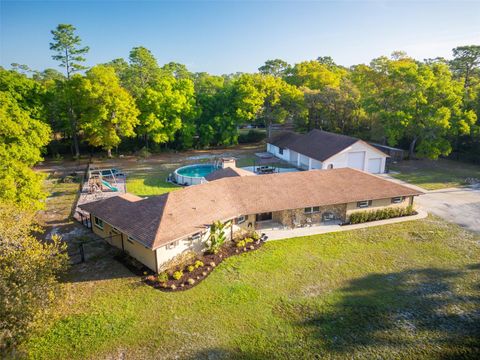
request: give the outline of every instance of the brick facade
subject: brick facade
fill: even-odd
[[[340,221],[345,222],[346,218],[346,204],[339,204],[337,205],[333,205],[321,206],[318,212],[306,214],[304,208],[300,209],[286,210],[275,212],[272,213],[272,220],[280,223],[286,226],[291,227],[295,227],[295,223],[304,225],[309,221],[306,219],[311,219],[311,224],[319,224],[323,222],[323,217],[325,213],[334,213],[335,219]]]

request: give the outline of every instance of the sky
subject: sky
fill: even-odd
[[[185,64],[193,72],[206,71],[213,74],[256,71],[266,60],[279,58],[291,63],[315,59],[320,56],[331,56],[339,64],[346,66],[368,62],[374,58],[400,49],[419,60],[441,56],[450,58],[452,47],[480,43],[480,1],[405,1],[401,2],[385,1],[242,1],[178,1],[174,2],[158,1],[16,1],[0,0],[0,65],[9,69],[11,63],[25,64],[33,69],[58,68],[49,49],[51,38],[50,31],[60,23],[69,23],[75,26],[83,44],[90,47],[86,65],[91,66],[121,57],[128,58],[129,51],[136,46],[144,46],[151,50],[160,64],[173,61]]]

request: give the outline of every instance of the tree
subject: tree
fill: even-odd
[[[42,175],[33,171],[31,167],[42,160],[41,153],[42,148],[50,141],[50,129],[47,124],[30,117],[29,112],[21,108],[15,98],[8,92],[0,91],[0,170],[0,200],[9,201],[25,208],[38,209],[42,207],[41,201],[46,197],[41,188]]]
[[[463,46],[457,47],[453,49],[453,53],[454,59],[450,63],[452,69],[456,75],[463,78],[463,83],[465,88],[467,92],[471,85],[471,79],[474,74],[479,71],[480,61],[480,45],[471,45],[469,46]]]
[[[258,69],[261,74],[268,75],[272,75],[276,77],[282,77],[288,73],[289,70],[290,72],[291,67],[288,63],[280,59],[276,59],[272,60],[267,60],[264,65],[258,68]]]
[[[194,89],[193,82],[188,79],[176,79],[171,75],[163,75],[157,79],[155,83],[151,86],[146,88],[144,92],[137,102],[140,111],[138,132],[145,136],[147,146],[148,148],[148,138],[159,144],[173,141],[177,132],[182,129],[183,119],[190,117],[194,109]]]
[[[75,34],[76,29],[73,25],[67,24],[59,24],[56,29],[51,31],[53,37],[53,41],[50,45],[50,50],[54,51],[56,55],[52,55],[52,58],[60,62],[60,66],[65,68],[67,80],[68,83],[72,75],[77,72],[86,68],[86,67],[81,64],[86,60],[83,55],[89,51],[88,46],[80,47],[81,41],[80,37]],[[71,128],[71,133],[74,145],[75,156],[78,157],[80,153],[77,134],[77,120],[73,110],[74,99],[69,97],[67,111]]]
[[[340,80],[347,72],[346,70],[339,67],[333,67],[329,64],[327,65],[318,61],[305,61],[307,62],[302,62],[295,65],[290,73],[286,78],[287,82],[298,87],[306,87],[312,90],[321,90],[327,86],[336,87],[340,87]]]
[[[61,242],[59,236],[53,236],[50,242],[41,242],[31,235],[40,230],[34,224],[35,211],[20,208],[9,202],[0,201],[0,352],[9,350],[26,335],[36,320],[38,322],[42,320],[45,310],[53,301],[58,290],[57,277],[66,267],[68,258],[66,251],[66,244]]]
[[[147,89],[153,86],[157,81],[160,75],[160,69],[156,60],[152,53],[144,47],[135,47],[130,51],[129,60],[130,62],[128,68],[124,77],[121,77],[123,81],[123,85],[135,99],[139,99]]]
[[[137,117],[139,113],[134,100],[128,92],[120,86],[120,82],[113,68],[107,66],[97,65],[88,71],[85,79],[83,79],[81,90],[83,93],[84,109],[80,119],[80,128],[84,132],[86,140],[93,146],[100,146],[106,150],[110,158],[111,156],[111,149],[116,146],[121,142],[121,137],[130,137],[135,135],[134,128],[139,123]]]
[[[473,113],[462,109],[461,86],[452,79],[452,75],[447,66],[441,63],[429,64],[418,63],[409,58],[402,58],[398,60],[392,60],[382,57],[372,61],[370,71],[363,71],[362,77],[356,76],[357,80],[362,79],[370,84],[362,86],[365,107],[369,113],[377,116],[390,145],[396,145],[400,139],[404,138],[410,142],[409,151],[409,157],[413,157],[414,151],[417,150],[418,155],[434,159],[441,155],[448,155],[451,151],[450,135],[455,134],[464,134],[469,132],[471,126],[476,119]]]
[[[271,75],[253,74],[244,74],[237,79],[234,83],[234,98],[233,102],[238,123],[251,121],[255,119],[262,119],[267,129],[267,136],[270,136],[270,128],[273,123],[283,123],[288,119],[300,115],[303,108],[303,95],[301,91],[294,86],[287,84],[283,79],[275,77]]]
[[[216,221],[211,224],[210,229],[210,233],[207,245],[208,245],[208,251],[214,254],[218,253],[221,247],[226,241],[225,230],[227,226],[231,226],[231,224],[223,223],[220,221]]]

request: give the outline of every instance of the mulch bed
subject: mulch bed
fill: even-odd
[[[229,242],[220,249],[218,253],[214,254],[209,253],[205,253],[197,257],[189,263],[168,271],[169,277],[168,281],[162,283],[158,281],[158,276],[154,275],[150,275],[144,276],[143,281],[147,284],[162,291],[170,292],[187,290],[195,286],[205,279],[222,261],[231,256],[238,255],[243,253],[255,251],[265,243],[259,240],[248,244],[243,248],[238,248],[234,242]],[[187,269],[189,265],[194,265],[196,260],[200,260],[204,265],[196,268],[190,272]],[[183,275],[178,281],[172,277],[173,273],[178,270],[183,270]],[[193,279],[193,283],[191,280],[188,279]]]

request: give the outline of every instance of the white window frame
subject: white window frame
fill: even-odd
[[[357,208],[367,208],[371,206],[372,204],[372,200],[366,200],[362,201],[358,201],[357,204]]]
[[[304,209],[304,213],[307,214],[314,214],[320,212],[320,206],[315,206],[311,207],[305,207]],[[316,208],[317,210],[314,209]]]
[[[177,240],[171,243],[166,245],[167,250],[168,249],[172,249],[179,245],[179,242],[181,241]]]
[[[95,216],[94,217],[94,225],[100,229],[103,230],[104,228],[104,224],[103,220]],[[97,223],[100,222],[101,224]]]
[[[244,215],[242,215],[236,218],[236,224],[241,224],[245,222],[246,220],[246,216]]]
[[[404,201],[404,197],[402,196],[398,196],[400,197],[395,197],[391,198],[391,203],[394,204],[398,204],[403,202]]]
[[[190,238],[189,240],[194,241],[201,239],[202,235],[201,233],[195,233],[197,234],[193,234]]]

